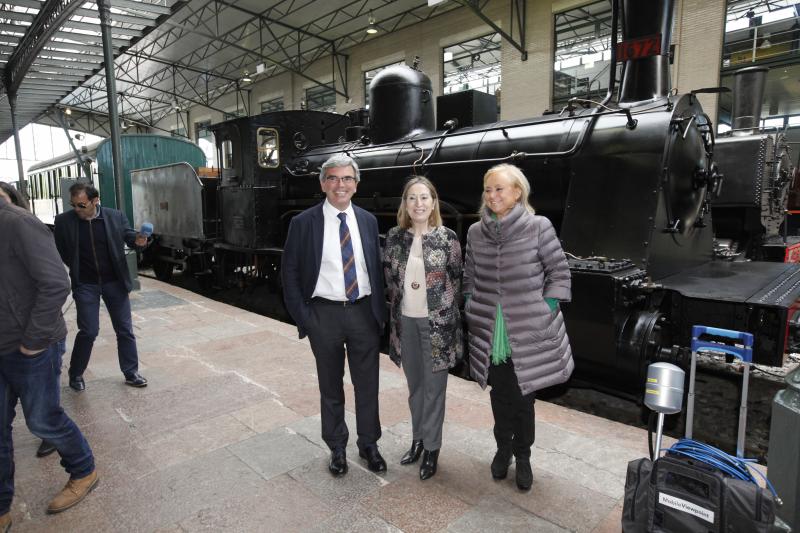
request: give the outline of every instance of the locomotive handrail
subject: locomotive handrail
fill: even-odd
[[[462,160],[458,161],[443,161],[428,163],[425,167],[435,167],[447,165],[498,163],[520,161],[533,158],[557,158],[570,157],[579,151],[582,146],[588,132],[593,121],[590,120],[585,123],[574,145],[569,150],[554,152],[541,152],[531,153],[514,151],[507,156],[491,158]],[[365,172],[383,170],[393,170],[415,168],[416,164],[410,164],[406,165],[396,165],[384,167],[361,168],[361,172]]]
[[[488,132],[498,130],[506,130],[523,127],[562,122],[570,120],[590,119],[606,115],[610,115],[624,113],[621,109],[613,109],[609,111],[597,111],[601,108],[594,108],[590,114],[582,115],[571,117],[558,117],[550,119],[538,120],[527,120],[516,123],[509,124],[502,122],[493,123],[489,127],[472,129],[446,133],[449,138],[458,136],[475,134],[481,132]],[[371,148],[375,149],[407,144],[415,141],[439,139],[441,135],[430,135],[422,138],[418,137],[409,138],[373,145],[364,146],[364,148]],[[331,153],[339,153],[343,152],[350,155],[352,151],[359,148],[354,147],[349,149],[343,150],[340,144],[332,144],[328,145],[319,145],[312,148],[319,149],[328,146],[332,148]],[[658,103],[658,104],[644,108],[631,111],[631,115],[635,115],[648,112],[661,107],[666,107],[670,104],[664,103]],[[292,176],[302,176],[308,174],[296,174],[287,169]]]
[[[533,158],[563,158],[572,156],[579,151],[582,146],[590,128],[599,116],[610,113],[597,113],[586,118],[590,118],[584,124],[573,146],[567,150],[552,152],[537,152],[533,153],[513,151],[512,153],[506,156],[491,158],[461,160],[457,161],[444,161],[429,163],[424,166],[429,167],[434,167],[446,165],[497,163],[520,161]],[[405,169],[414,169],[417,165],[413,163],[411,164],[364,168],[360,169],[361,173],[368,172]],[[301,172],[296,172],[287,166],[284,166],[285,171],[294,177],[299,177],[312,175],[316,173],[309,171]],[[384,146],[397,143],[386,143]],[[406,141],[401,144],[407,144],[410,141]]]

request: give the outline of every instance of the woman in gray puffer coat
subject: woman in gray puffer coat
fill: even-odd
[[[503,163],[492,168],[485,174],[483,201],[480,212],[481,219],[468,230],[463,288],[466,299],[465,312],[469,328],[469,360],[472,375],[484,389],[489,384],[497,450],[490,470],[495,479],[505,479],[512,455],[516,458],[516,484],[522,490],[529,490],[532,484],[530,456],[535,435],[533,406],[537,390],[565,382],[571,375],[574,365],[563,318],[557,301],[570,301],[571,281],[568,264],[551,222],[547,218],[535,215],[528,201],[530,185],[520,168]]]

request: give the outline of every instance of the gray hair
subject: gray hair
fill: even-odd
[[[331,168],[335,168],[351,166],[354,170],[356,183],[360,181],[360,175],[359,168],[354,159],[343,153],[332,155],[327,161],[325,161],[321,167],[319,178],[320,182],[324,182],[326,178],[326,171]]]

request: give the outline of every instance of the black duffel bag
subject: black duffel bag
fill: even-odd
[[[628,464],[622,520],[622,533],[772,533],[780,530],[774,527],[775,505],[772,493],[751,482],[734,478],[705,463],[675,454],[667,454],[653,463],[647,457],[632,461]]]

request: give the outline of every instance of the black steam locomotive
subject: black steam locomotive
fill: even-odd
[[[204,238],[201,221],[191,240],[166,231],[158,253],[161,261],[195,263],[225,279],[245,276],[263,281],[279,293],[280,253],[291,216],[322,200],[317,168],[333,153],[345,152],[357,161],[363,174],[354,202],[376,214],[383,232],[394,224],[404,179],[411,174],[425,174],[437,185],[444,221],[464,239],[469,225],[477,219],[484,171],[499,162],[511,162],[521,167],[532,182],[532,205],[554,223],[569,259],[573,280],[573,299],[564,310],[579,377],[618,391],[640,392],[646,366],[657,359],[684,363],[692,325],[699,324],[752,332],[755,336],[754,360],[762,364],[781,365],[792,338],[790,328],[800,295],[800,267],[794,264],[715,261],[709,206],[721,183],[714,161],[715,142],[713,127],[694,94],[673,95],[669,86],[669,52],[673,1],[622,2],[622,42],[612,47],[612,60],[625,62],[617,102],[611,102],[615,89],[613,75],[607,97],[601,103],[574,101],[559,113],[532,119],[497,122],[483,96],[468,93],[438,97],[438,120],[434,119],[431,81],[417,69],[399,65],[380,72],[370,86],[371,108],[342,115],[305,111],[284,111],[227,121],[213,127],[222,165],[216,194],[222,228],[217,239]]]
[[[734,73],[734,96],[731,117],[732,130],[716,140],[714,155],[724,180],[720,193],[712,200],[712,214],[715,237],[715,255],[722,259],[739,261],[748,259],[774,261],[800,262],[800,238],[790,234],[787,213],[790,194],[797,191],[798,184],[795,179],[796,161],[784,131],[775,128],[759,129],[764,88],[768,69],[764,67],[748,67]]]

